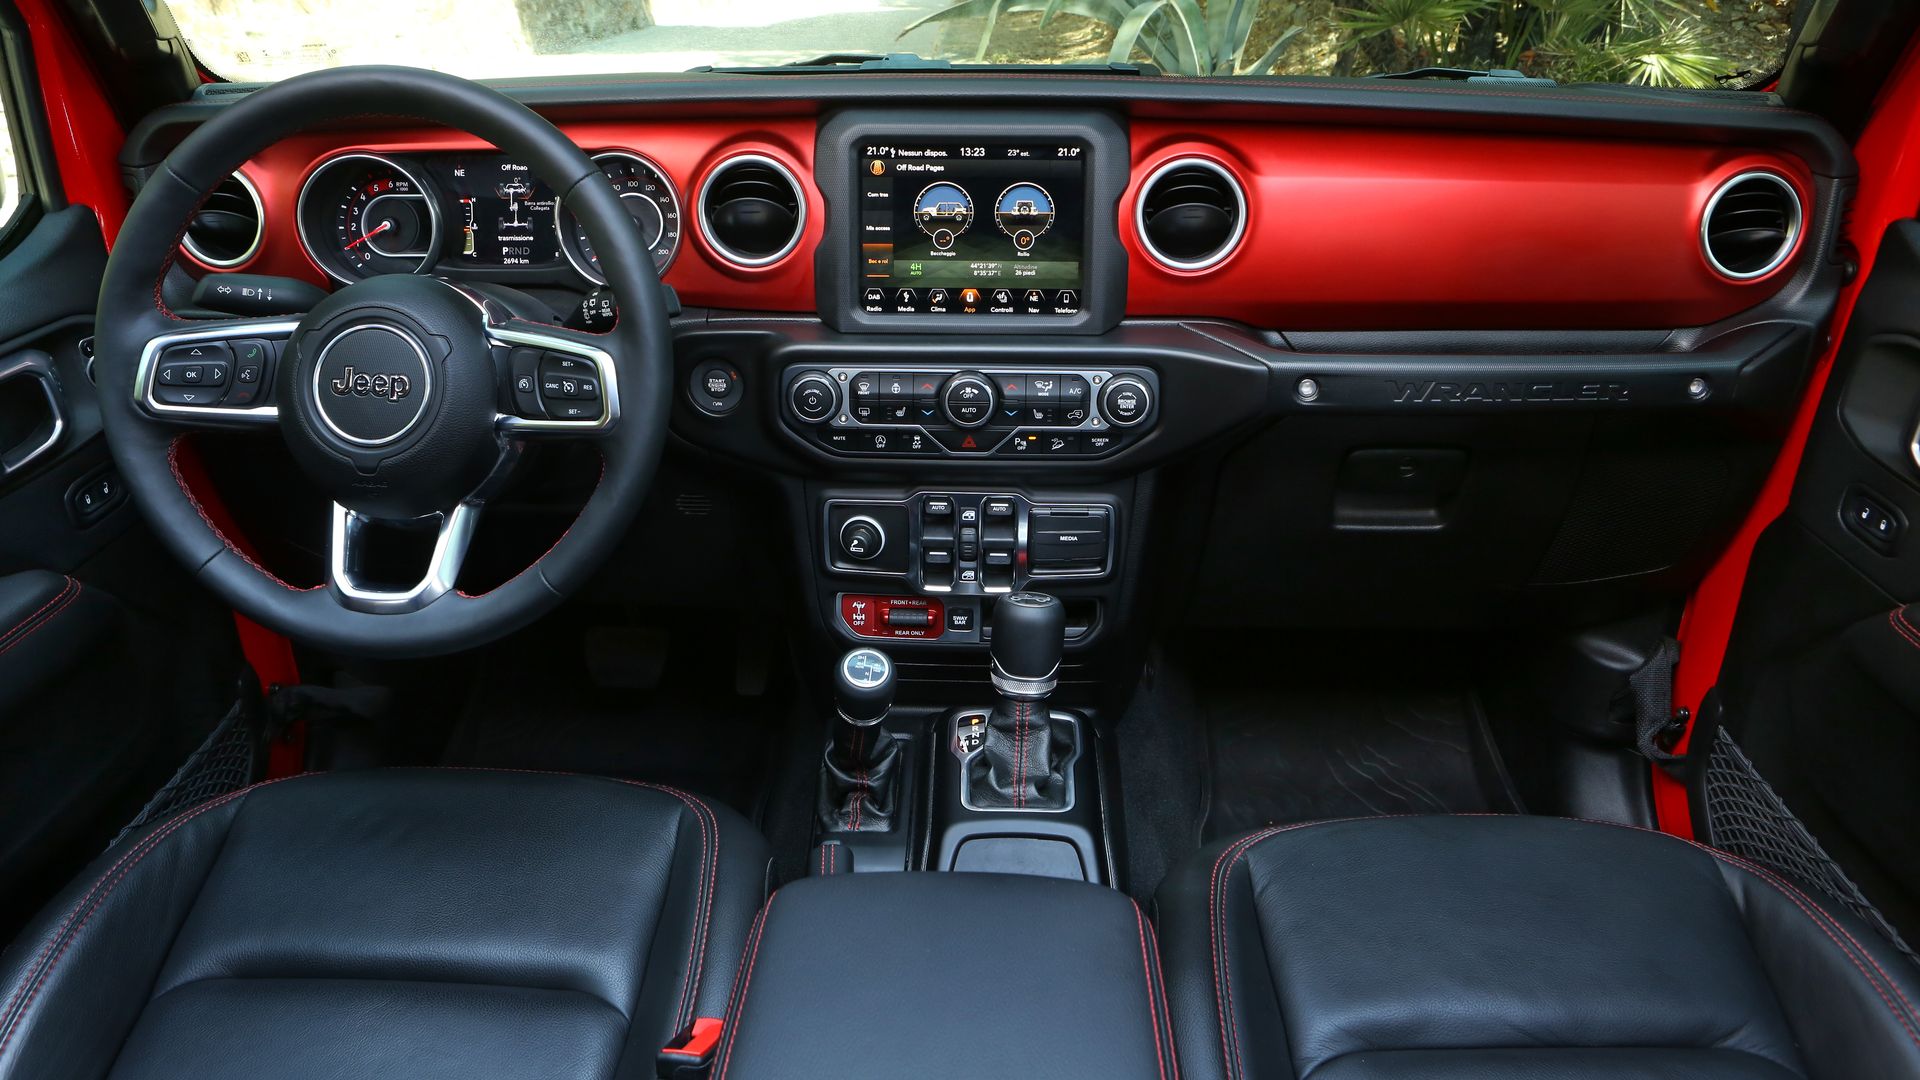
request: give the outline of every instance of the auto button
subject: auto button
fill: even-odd
[[[942,406],[948,420],[958,427],[971,428],[983,425],[992,417],[995,406],[995,394],[993,386],[985,377],[973,372],[963,372],[948,380],[941,394]]]

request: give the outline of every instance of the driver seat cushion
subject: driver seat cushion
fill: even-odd
[[[1534,817],[1462,816],[1368,818],[1276,827],[1218,844],[1176,869],[1155,898],[1179,1055],[1188,1080],[1470,1078],[1840,1078],[1920,1076],[1920,971],[1849,913],[1825,908],[1788,882],[1731,856],[1663,834],[1603,823]]]
[[[279,1077],[498,1078],[652,1076],[656,1052],[697,1016],[723,1016],[747,927],[764,896],[766,844],[739,816],[672,788],[595,777],[477,770],[401,769],[315,774],[257,785],[156,823],[105,853],[21,935],[0,963],[0,1078]]]

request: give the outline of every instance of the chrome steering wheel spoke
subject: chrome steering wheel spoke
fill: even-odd
[[[477,526],[482,504],[477,501],[463,501],[450,510],[412,521],[386,522],[336,504],[332,504],[328,570],[329,591],[341,606],[351,610],[376,614],[402,614],[420,610],[454,589]],[[436,536],[425,574],[409,588],[386,588],[363,579],[370,531],[375,526],[402,528],[435,528]]]
[[[197,323],[151,337],[142,348],[133,389],[136,405],[148,415],[174,423],[202,427],[235,427],[277,424],[280,410],[273,398],[274,377],[286,343],[299,324],[297,318],[279,317]]]

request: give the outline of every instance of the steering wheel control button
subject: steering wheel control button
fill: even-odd
[[[963,428],[979,427],[991,419],[996,406],[994,386],[978,373],[963,372],[948,380],[942,392],[942,406],[950,423]]]
[[[864,516],[855,516],[847,520],[840,528],[838,540],[842,553],[848,558],[864,562],[874,560],[884,549],[886,542],[885,533],[874,519]]]
[[[839,395],[836,386],[827,375],[817,372],[809,372],[798,377],[790,386],[788,395],[789,405],[796,417],[805,423],[820,423],[832,418],[838,406]]]
[[[1151,409],[1151,395],[1145,383],[1133,376],[1120,376],[1111,381],[1101,392],[1100,408],[1111,424],[1120,427],[1133,427],[1145,420]]]
[[[720,416],[728,414],[738,407],[744,397],[743,382],[739,372],[728,366],[710,363],[696,366],[689,388],[691,400],[698,409],[711,415]]]

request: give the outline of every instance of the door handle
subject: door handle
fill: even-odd
[[[38,350],[28,350],[0,361],[0,439],[11,443],[0,448],[0,481],[8,478],[29,467],[56,448],[67,428],[51,356]],[[37,396],[33,393],[32,386],[39,389]],[[33,384],[23,390],[23,383]]]

